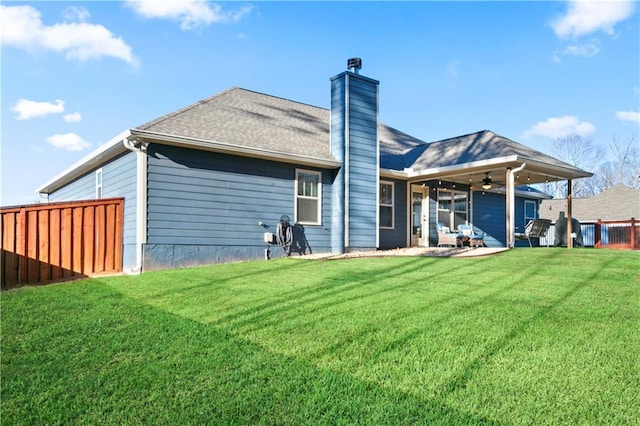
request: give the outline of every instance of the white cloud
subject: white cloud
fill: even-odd
[[[69,151],[80,151],[85,149],[91,146],[91,145],[78,135],[74,133],[67,133],[65,134],[59,134],[53,135],[47,138],[47,142],[57,148],[61,148],[65,149]]]
[[[602,31],[610,35],[614,35],[614,26],[630,17],[634,13],[635,5],[633,0],[594,1],[588,0],[573,0],[568,3],[568,8],[566,14],[555,19],[551,24],[556,35],[561,38],[575,38],[597,32]]]
[[[590,43],[582,44],[577,44],[571,45],[565,48],[562,53],[565,55],[577,56],[588,57],[592,57],[596,55],[600,52],[600,42],[594,38]]]
[[[236,22],[246,15],[252,10],[252,6],[243,6],[238,10],[231,12],[223,12],[221,6],[213,3],[208,3],[204,0],[127,0],[126,4],[134,10],[138,14],[146,18],[170,19],[179,21],[182,30],[188,30],[213,23],[224,23],[232,21]]]
[[[552,138],[559,138],[564,137],[570,134],[576,134],[585,137],[595,132],[596,128],[594,125],[588,122],[581,122],[576,116],[564,116],[562,117],[551,117],[544,121],[537,122],[529,129],[525,131],[522,137],[525,139],[529,139],[534,136],[540,136]]]
[[[25,99],[19,99],[15,105],[10,109],[18,114],[17,119],[22,120],[54,114],[58,114],[64,112],[64,102],[61,100],[56,100],[55,103],[33,101]]]
[[[640,113],[637,111],[620,111],[616,112],[616,117],[621,120],[634,122],[640,124]]]
[[[87,10],[83,8],[71,8],[65,10],[65,19],[80,21],[76,22],[67,21],[49,26],[44,25],[39,11],[31,6],[0,6],[0,40],[2,44],[30,50],[42,49],[65,53],[67,59],[77,59],[83,61],[100,58],[106,56],[123,60],[132,65],[136,65],[137,61],[132,54],[132,49],[119,37],[114,36],[110,31],[100,24],[92,24],[82,21],[90,18]]]
[[[80,113],[76,112],[77,113],[68,114],[64,115],[63,118],[65,122],[72,123],[82,122],[82,117]]]
[[[66,8],[63,12],[63,17],[68,21],[73,21],[86,22],[90,17],[90,12],[86,8],[79,6],[73,6]]]

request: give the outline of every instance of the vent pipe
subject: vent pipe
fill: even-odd
[[[347,64],[348,70],[354,72],[355,74],[359,74],[359,71],[362,67],[362,62],[361,58],[352,58],[348,59]]]

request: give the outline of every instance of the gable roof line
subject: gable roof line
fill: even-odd
[[[126,129],[84,157],[73,164],[38,188],[36,189],[36,193],[49,193],[72,181],[88,172],[92,169],[101,165],[103,161],[111,159],[127,150],[122,142],[131,135],[130,130]]]

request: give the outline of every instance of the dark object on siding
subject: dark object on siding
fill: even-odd
[[[567,219],[564,212],[560,212],[558,219],[556,220],[555,229],[555,235],[554,246],[559,247],[559,246],[566,247],[567,245]],[[580,223],[577,219],[573,218],[571,220],[572,228],[572,232],[575,236],[574,246],[583,246],[583,240]]]

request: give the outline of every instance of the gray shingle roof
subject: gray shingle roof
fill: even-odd
[[[302,155],[325,160],[334,160],[329,151],[329,112],[325,109],[238,88],[232,88],[179,110],[137,127],[137,129],[163,134],[214,142],[219,142],[245,148],[250,148]]]
[[[218,94],[139,126],[136,129],[162,134],[215,142],[220,142],[240,147],[303,155],[314,158],[328,160],[335,160],[330,153],[330,113],[328,109],[313,106],[240,88],[232,88]],[[380,123],[378,131],[381,153],[381,164],[383,168],[402,170],[410,164],[416,147],[423,150],[426,146],[425,142]]]
[[[330,152],[330,110],[240,88],[232,88],[135,128],[153,133],[197,140],[201,143],[220,143],[245,149],[265,150],[285,155],[292,154],[322,160],[335,161]],[[542,163],[575,169],[568,164],[487,130],[436,142],[428,143],[385,125],[379,123],[380,158],[381,168],[401,171],[406,168],[423,169],[456,165],[508,156],[517,155],[519,160],[535,160]]]
[[[517,155],[521,161],[531,160],[562,167],[574,168],[572,166],[557,159],[488,130],[430,143],[425,151],[414,161],[413,168],[420,169],[443,167],[509,156]]]
[[[640,220],[640,191],[621,184],[619,184],[600,193],[592,197],[586,198],[576,198],[572,200],[572,216],[580,221],[611,220],[627,220],[633,217]],[[565,199],[542,200],[539,213],[540,217],[544,219],[555,220],[558,218],[560,212],[566,212],[567,202]]]

